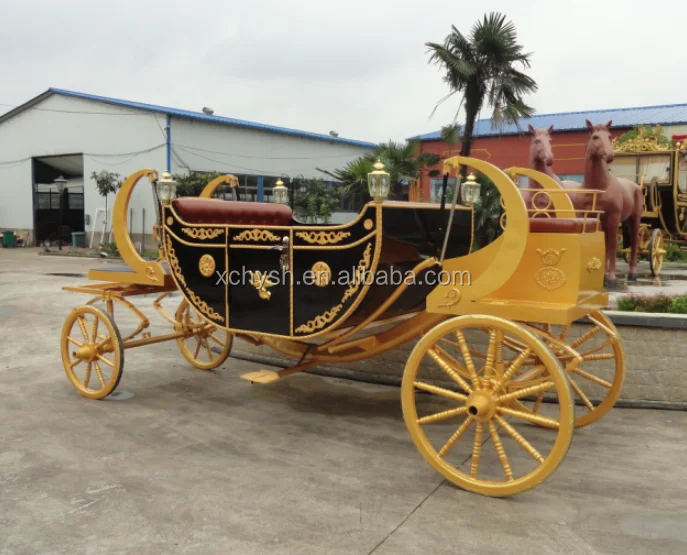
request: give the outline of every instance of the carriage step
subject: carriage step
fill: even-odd
[[[271,383],[279,380],[281,377],[278,372],[273,371],[269,370],[260,370],[258,371],[251,372],[241,375],[240,377],[253,383]]]
[[[316,361],[309,361],[304,363],[277,371],[267,370],[261,370],[244,374],[240,376],[240,377],[253,383],[265,384],[272,383],[281,379],[282,378],[295,373],[304,371],[312,367],[316,364]]]

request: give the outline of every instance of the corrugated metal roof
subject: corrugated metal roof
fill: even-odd
[[[524,118],[519,121],[519,128],[512,124],[507,124],[493,130],[491,119],[481,120],[476,124],[475,136],[480,137],[493,136],[514,135],[524,132],[529,124],[536,128],[547,128],[553,124],[554,131],[574,131],[586,129],[585,119],[589,119],[593,123],[604,123],[613,119],[613,127],[628,128],[637,125],[675,125],[687,123],[687,104],[665,105],[571,112],[536,115],[531,118]],[[422,140],[440,140],[441,132],[437,131],[411,138]]]
[[[335,137],[328,135],[293,129],[252,122],[238,119],[206,114],[192,111],[130,101],[114,98],[94,95],[56,88],[50,88],[42,97],[50,93],[73,97],[152,112],[166,114],[176,117],[185,118],[252,129],[276,133],[285,134],[335,143],[345,144],[367,148],[373,148],[378,146],[374,143],[350,139]],[[30,102],[24,105],[28,106]]]

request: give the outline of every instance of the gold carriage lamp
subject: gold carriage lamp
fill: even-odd
[[[155,189],[159,202],[163,205],[170,204],[172,200],[176,197],[177,182],[173,180],[169,172],[164,172],[161,178],[155,181]]]
[[[481,185],[477,182],[474,174],[470,173],[467,177],[467,180],[461,184],[461,203],[466,206],[471,206],[480,201],[480,193]]]
[[[272,190],[274,201],[275,203],[288,204],[289,202],[288,196],[288,191],[287,187],[285,187],[283,182],[280,177],[276,183],[274,188]]]
[[[374,166],[375,170],[369,173],[368,174],[368,185],[369,193],[375,202],[381,202],[387,198],[388,198],[390,189],[390,174],[384,171],[384,164],[378,159]]]

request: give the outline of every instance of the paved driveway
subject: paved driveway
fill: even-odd
[[[38,257],[28,250],[0,251],[0,554],[175,554],[450,554],[687,554],[687,413],[617,409],[599,423],[577,433],[567,457],[553,476],[535,489],[506,500],[491,499],[461,491],[443,481],[417,453],[402,422],[398,389],[301,374],[271,385],[254,387],[237,376],[262,366],[231,358],[218,372],[193,371],[181,357],[174,342],[127,351],[120,400],[90,401],[79,397],[67,382],[60,361],[58,340],[64,316],[84,298],[59,290],[62,284],[86,281],[81,275],[95,262]]]

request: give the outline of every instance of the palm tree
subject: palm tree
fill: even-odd
[[[523,95],[537,91],[537,83],[531,78],[514,67],[520,63],[525,69],[530,67],[530,54],[524,53],[522,46],[518,44],[515,26],[500,13],[490,13],[473,25],[470,35],[466,37],[454,26],[443,44],[425,43],[431,53],[429,61],[445,69],[444,81],[449,85],[450,93],[439,102],[437,106],[456,93],[463,94],[456,116],[464,104],[465,111],[465,123],[462,136],[461,156],[469,156],[471,148],[475,123],[485,103],[492,108],[492,127],[504,122],[516,123],[520,117],[530,117],[535,110],[524,102]]]

